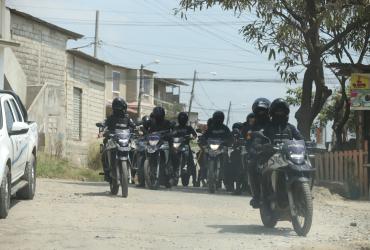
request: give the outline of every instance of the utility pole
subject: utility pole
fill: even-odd
[[[140,74],[139,89],[138,102],[137,111],[138,113],[137,120],[140,120],[141,118],[141,113],[142,113],[141,109],[141,105],[143,90],[143,74],[144,66],[142,63],[140,69]]]
[[[227,119],[226,126],[228,126],[230,118],[231,106],[232,105],[230,100],[229,105],[227,116]]]
[[[192,106],[192,102],[194,97],[194,90],[196,78],[197,73],[195,69],[194,74],[192,87],[191,94],[189,102],[188,116],[190,117],[191,110]]]
[[[97,9],[96,13],[95,26],[95,32],[94,49],[94,57],[97,57],[98,55],[99,36],[99,12]]]

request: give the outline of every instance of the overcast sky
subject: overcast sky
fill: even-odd
[[[68,44],[68,48],[73,48],[88,45],[93,41],[94,29],[95,9],[100,11],[100,39],[102,43],[98,53],[99,58],[128,67],[139,68],[141,64],[147,64],[159,58],[161,64],[148,66],[157,73],[158,77],[192,78],[194,70],[198,71],[198,78],[246,79],[244,82],[209,82],[197,81],[195,91],[194,110],[199,112],[201,120],[205,120],[213,113],[214,109],[221,109],[226,110],[230,101],[232,102],[231,117],[231,123],[238,121],[244,121],[254,100],[259,97],[265,97],[271,99],[284,96],[288,86],[280,80],[279,75],[274,68],[274,61],[267,61],[267,55],[261,55],[253,44],[247,44],[238,32],[243,24],[253,21],[253,16],[243,16],[238,18],[231,12],[226,12],[217,7],[207,10],[189,13],[187,21],[178,16],[174,16],[174,8],[178,7],[178,0],[67,0],[60,1],[49,0],[7,0],[8,5],[73,31],[83,34],[85,38]],[[190,87],[181,88],[181,100],[187,104],[189,100]],[[92,46],[81,49],[88,53],[92,54]],[[291,116],[291,123],[296,123],[295,119]],[[254,78],[260,82],[251,82]]]

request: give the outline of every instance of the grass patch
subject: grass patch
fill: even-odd
[[[103,177],[99,175],[100,170],[94,170],[86,168],[81,168],[76,166],[70,162],[66,160],[57,158],[47,155],[43,153],[39,153],[37,160],[37,177],[49,178],[66,179],[85,181],[102,181]]]

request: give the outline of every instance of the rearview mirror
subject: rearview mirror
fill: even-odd
[[[26,134],[29,130],[29,125],[27,123],[21,122],[14,122],[12,127],[11,130],[10,132],[9,130],[9,135],[17,135]]]

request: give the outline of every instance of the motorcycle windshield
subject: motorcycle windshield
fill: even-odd
[[[208,139],[207,141],[208,145],[221,145],[222,144],[222,140],[218,139]]]
[[[285,142],[283,146],[283,151],[290,159],[299,164],[304,158],[306,150],[305,143],[303,140],[300,141],[290,140]]]
[[[130,130],[128,129],[123,130],[119,129],[117,129],[116,128],[115,133],[119,140],[120,139],[129,139],[131,134]]]
[[[160,135],[158,134],[150,134],[152,135],[148,135],[148,140],[151,141],[159,141],[160,139]]]
[[[179,137],[175,137],[174,139],[173,137],[173,142],[176,143],[181,143],[183,140],[183,138]]]

